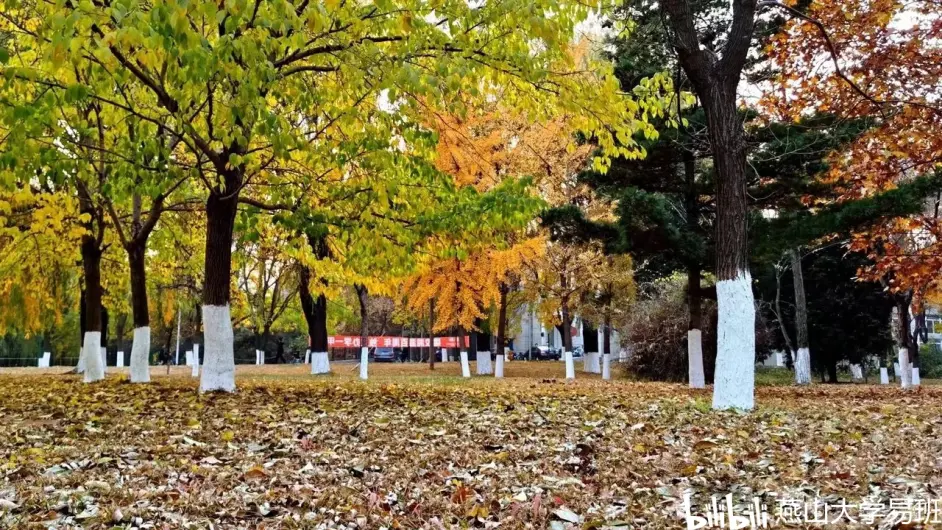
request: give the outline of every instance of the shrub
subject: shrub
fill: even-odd
[[[686,299],[686,280],[684,276],[674,275],[643,286],[638,300],[635,304],[627,322],[625,338],[630,355],[626,364],[628,372],[641,379],[677,382],[686,381],[688,377],[687,340],[688,314]],[[712,381],[715,364],[716,348],[716,303],[711,300],[703,300],[702,343],[705,375],[708,382]]]
[[[942,378],[942,348],[937,344],[925,344],[921,345],[919,358],[920,378]]]

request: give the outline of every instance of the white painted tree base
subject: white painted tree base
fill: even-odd
[[[468,358],[468,352],[464,350],[460,351],[460,358],[462,374],[462,377],[466,378],[470,378],[471,376],[470,366]]]
[[[362,380],[368,380],[369,347],[361,347],[361,355],[359,369],[359,378]]]
[[[200,360],[199,351],[200,347],[198,343],[193,345],[192,360],[193,362],[191,366],[191,376],[195,378],[195,377],[199,377],[200,371]]]
[[[491,355],[489,351],[483,352],[477,352],[476,371],[477,375],[489,375],[493,373],[493,368],[491,360]]]
[[[104,379],[105,375],[105,370],[102,361],[100,342],[101,338],[101,332],[86,332],[84,337],[82,357],[85,361],[83,382],[88,383],[95,382]]]
[[[717,281],[718,318],[717,329],[717,354],[713,402],[713,408],[718,410],[731,409],[751,410],[754,406],[755,356],[755,313],[754,298],[751,287],[751,277],[748,271],[740,271],[736,279]]]
[[[311,373],[315,375],[326,374],[330,373],[330,364],[328,352],[310,352],[311,364]]]
[[[811,369],[810,352],[808,348],[804,347],[798,350],[795,354],[794,361],[796,384],[801,385],[806,385],[811,384]]]
[[[688,329],[687,336],[688,362],[688,380],[690,388],[701,389],[705,387],[705,377],[703,364],[702,347],[702,334],[700,329]]]
[[[494,372],[495,378],[504,378],[504,370],[505,356],[501,354],[497,354],[495,358],[495,368]]]
[[[898,372],[901,384],[901,388],[908,389],[912,387],[912,370],[909,361],[909,354],[907,348],[898,348],[898,362],[899,370]]]
[[[900,379],[901,374],[901,370],[900,366],[898,362],[894,362],[893,366],[894,372],[893,371],[894,379],[894,380],[899,379]]]
[[[565,351],[563,354],[565,365],[566,380],[575,380],[575,368],[572,351]]]
[[[124,352],[122,351],[117,351],[116,354],[116,362],[115,366],[118,367],[124,367]]]
[[[600,354],[597,352],[588,352],[584,354],[584,371],[588,373],[601,373]]]
[[[103,346],[101,348],[100,346],[101,363],[104,371],[106,372],[107,370],[107,348]]]
[[[205,348],[202,374],[200,380],[200,392],[218,391],[235,392],[235,380],[234,339],[229,304],[222,306],[202,306]]]
[[[919,386],[921,384],[920,379],[919,368],[917,367],[913,367],[912,370],[912,374],[911,383],[913,387]]]
[[[150,327],[144,327],[134,328],[132,346],[130,360],[130,383],[150,383],[149,363],[150,341],[151,340]]]
[[[307,349],[305,353],[305,358],[304,363],[306,364],[310,364],[312,363],[311,358],[311,350]]]
[[[38,360],[37,366],[41,368],[46,368],[50,367],[51,357],[51,352],[44,352],[42,356]]]
[[[863,371],[861,365],[857,364],[851,364],[850,367],[853,382],[863,382]]]
[[[445,362],[447,362],[447,351],[443,348],[440,353],[440,361],[444,363]]]
[[[611,355],[607,353],[602,354],[602,380],[611,380]]]
[[[880,370],[880,384],[883,385],[888,385],[889,383],[888,371],[886,367],[881,367]]]
[[[76,367],[76,374],[84,374],[86,364],[84,354],[84,344],[79,350],[78,361]],[[82,341],[84,342],[84,336]]]

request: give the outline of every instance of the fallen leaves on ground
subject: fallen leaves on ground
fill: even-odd
[[[942,488],[941,391],[927,387],[916,393],[863,385],[760,388],[757,411],[747,414],[710,412],[708,393],[675,385],[601,381],[593,377],[566,384],[556,377],[563,366],[549,363],[510,363],[507,380],[452,378],[453,362],[429,377],[426,367],[370,367],[377,379],[363,384],[344,374],[350,367],[335,364],[335,377],[306,377],[303,366],[240,370],[238,393],[198,395],[195,380],[183,376],[157,377],[149,385],[130,385],[114,374],[100,384],[84,385],[77,376],[22,371],[0,376],[0,527],[37,527],[240,528],[502,528],[676,528],[682,526],[681,498],[689,491],[701,502],[710,495],[760,496],[773,506],[777,497],[811,498],[937,497]]]

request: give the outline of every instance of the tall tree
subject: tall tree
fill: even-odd
[[[698,27],[695,12],[686,0],[665,0],[661,5],[671,29],[678,58],[704,110],[716,175],[716,258],[717,298],[719,308],[717,358],[713,403],[715,409],[737,408],[750,409],[754,406],[755,346],[755,308],[748,262],[747,228],[746,165],[747,153],[743,125],[738,112],[737,91],[755,29],[756,0],[733,0],[730,26],[722,41],[722,47],[703,46],[704,42],[711,44]]]

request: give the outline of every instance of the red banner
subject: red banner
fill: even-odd
[[[430,338],[415,338],[391,336],[371,336],[368,339],[368,347],[395,348],[407,348],[428,347],[430,342]],[[361,337],[357,336],[328,336],[328,348],[359,348],[361,343]],[[457,337],[437,337],[434,341],[434,347],[458,348],[458,341]],[[470,338],[465,336],[465,346],[470,346]]]
[[[436,337],[434,340],[434,347],[454,348],[458,348],[459,341],[457,337]],[[465,336],[465,347],[468,347],[470,344],[470,338]]]

